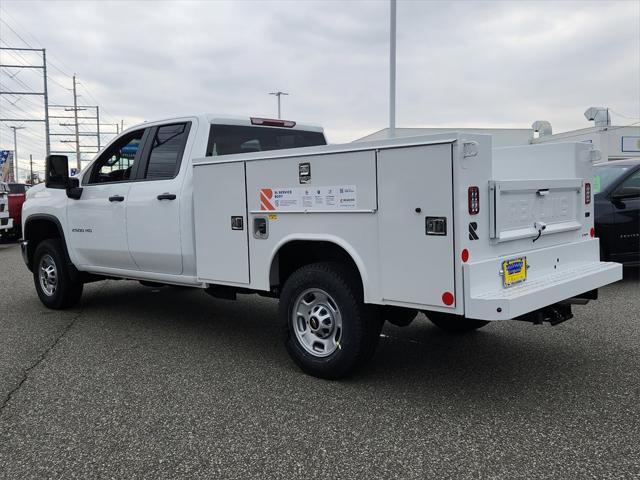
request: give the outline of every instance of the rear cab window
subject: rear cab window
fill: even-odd
[[[299,130],[284,128],[232,125],[225,125],[213,124],[210,128],[209,140],[208,142],[206,156],[216,156],[265,151],[326,145],[326,140],[322,132]]]

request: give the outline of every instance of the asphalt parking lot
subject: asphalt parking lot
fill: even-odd
[[[376,357],[367,369],[348,381],[327,382],[304,375],[291,363],[280,341],[275,301],[248,295],[236,302],[214,299],[198,291],[168,288],[150,289],[133,282],[109,281],[87,285],[81,306],[66,312],[47,311],[37,299],[29,272],[23,266],[17,245],[0,245],[0,478],[349,478],[640,478],[640,282],[637,270],[626,270],[624,281],[601,290],[600,301],[575,308],[576,319],[554,327],[511,322],[493,324],[474,334],[459,338],[441,333],[423,317],[408,328],[385,327]]]

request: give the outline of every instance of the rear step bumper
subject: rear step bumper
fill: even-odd
[[[513,319],[557,303],[576,297],[622,279],[622,265],[616,263],[593,261],[579,261],[575,256],[584,248],[574,244],[572,253],[561,251],[565,248],[554,249],[553,255],[574,256],[574,261],[564,265],[561,269],[553,269],[550,273],[532,275],[524,282],[508,288],[502,287],[500,281],[487,279],[487,265],[465,265],[464,273],[465,291],[465,317],[483,320],[502,320]],[[532,268],[543,263],[541,258],[536,259],[537,254],[530,251],[526,258],[532,263]],[[498,278],[498,272],[494,270],[494,275]],[[494,266],[500,262],[492,261]]]

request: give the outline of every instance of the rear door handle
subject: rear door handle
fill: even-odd
[[[175,200],[176,198],[176,194],[164,193],[157,196],[158,201],[159,200]]]
[[[109,199],[110,202],[120,202],[124,201],[125,197],[120,195],[113,195],[115,196],[110,196]]]

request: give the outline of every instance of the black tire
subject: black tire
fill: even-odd
[[[306,265],[295,271],[286,281],[280,296],[279,313],[284,335],[286,349],[296,364],[306,373],[323,379],[337,379],[345,377],[367,362],[373,355],[378,342],[382,325],[378,308],[363,303],[362,285],[357,274],[339,263],[328,262]],[[319,307],[319,319],[323,313],[329,316],[332,329],[325,332],[330,337],[326,342],[337,344],[324,351],[317,351],[308,343],[322,344],[317,334],[323,326],[316,319],[315,323],[321,327],[314,334],[313,330],[313,313],[306,317],[293,315],[293,310],[296,306],[305,307],[306,294],[311,296],[310,305],[306,307],[312,312]],[[315,300],[317,291],[328,294],[327,308],[322,309],[323,300]],[[307,328],[307,347],[299,337],[300,330]]]
[[[72,280],[69,267],[61,241],[57,239],[48,239],[38,244],[33,257],[33,275],[36,291],[42,303],[47,307],[53,309],[64,309],[69,308],[77,304],[81,297],[83,289],[83,283]],[[55,286],[47,291],[40,277],[45,257],[47,257],[45,263],[52,264],[55,269]],[[48,283],[47,287],[52,287]]]
[[[428,311],[424,312],[431,322],[443,330],[449,333],[461,334],[470,332],[481,328],[487,325],[490,321],[485,321],[472,319],[468,319],[462,316],[440,312]]]
[[[392,324],[399,327],[405,327],[410,325],[414,321],[418,314],[418,310],[386,305],[381,307],[381,314],[383,319]]]

